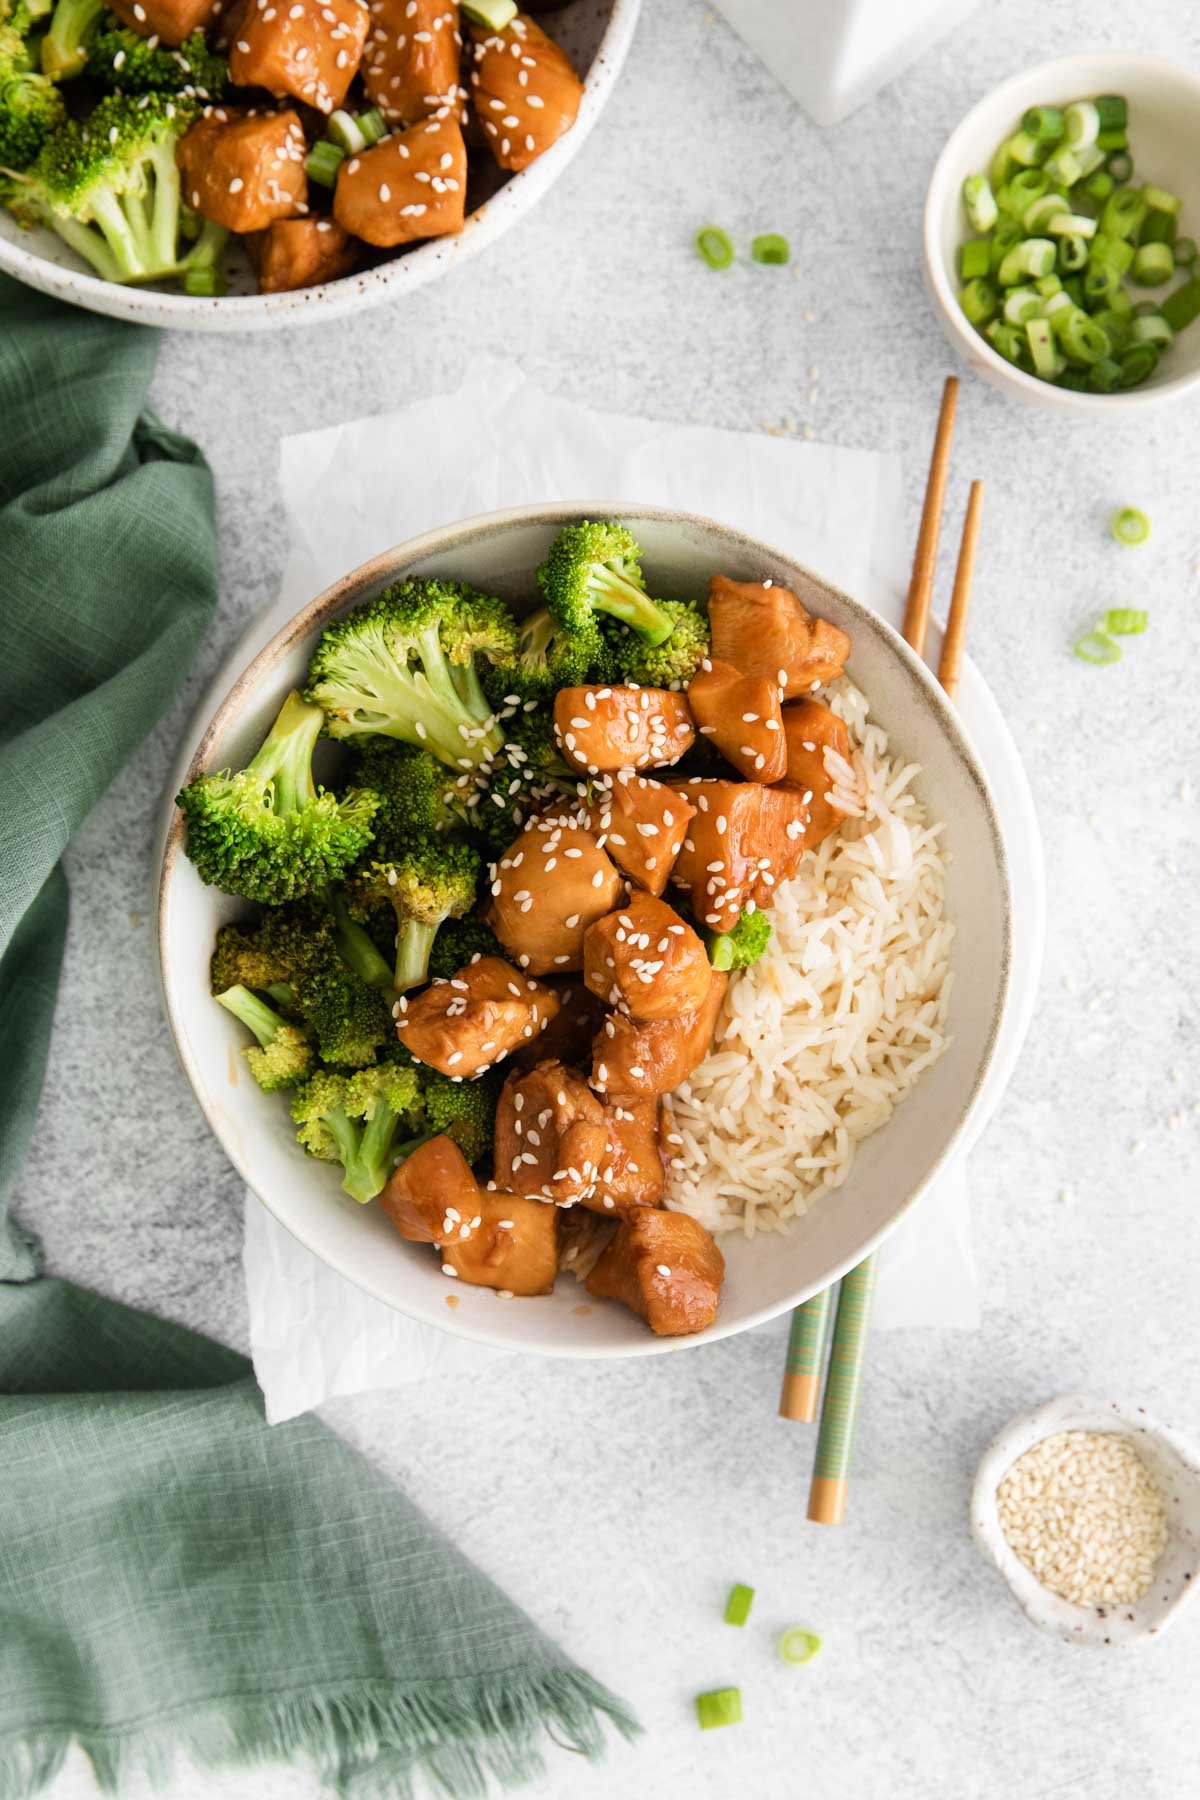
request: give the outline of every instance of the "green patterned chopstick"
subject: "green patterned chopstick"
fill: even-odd
[[[859,1399],[861,1391],[876,1271],[876,1256],[874,1252],[842,1279],[835,1321],[808,1508],[808,1518],[818,1523],[837,1524],[844,1519],[848,1479]]]
[[[791,1321],[785,1370],[779,1406],[780,1416],[798,1422],[813,1422],[817,1415],[821,1373],[835,1288],[831,1285],[794,1309]]]

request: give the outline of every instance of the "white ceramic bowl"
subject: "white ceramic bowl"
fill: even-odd
[[[1032,403],[1078,412],[1137,408],[1183,397],[1200,385],[1200,321],[1180,334],[1145,385],[1112,395],[1073,392],[1041,380],[1011,365],[969,324],[958,303],[957,251],[968,233],[961,203],[962,182],[969,174],[985,172],[999,144],[1018,127],[1023,112],[1035,104],[1061,104],[1100,93],[1123,93],[1130,104],[1129,132],[1136,179],[1149,180],[1183,197],[1183,232],[1200,236],[1200,73],[1161,58],[1115,52],[1078,55],[1045,63],[1011,78],[980,101],[953,132],[935,166],[925,203],[923,249],[926,280],[945,331],[973,369],[990,381]],[[1147,298],[1166,290],[1146,290]]]
[[[202,884],[183,852],[181,821],[176,813],[167,832],[160,881],[158,936],[165,1004],[179,1053],[207,1119],[245,1180],[281,1222],[322,1259],[373,1295],[414,1317],[472,1338],[511,1348],[593,1357],[667,1352],[743,1330],[790,1308],[853,1266],[902,1218],[961,1141],[991,1062],[1010,989],[1012,910],[1004,848],[990,791],[962,725],[931,674],[890,627],[862,605],[769,546],[704,519],[650,508],[609,505],[594,499],[584,504],[543,506],[498,514],[435,531],[373,559],[310,603],[252,661],[216,710],[188,772],[238,764],[253,753],[288,689],[301,683],[316,636],[328,621],[406,573],[443,572],[528,603],[534,570],[561,523],[583,516],[622,516],[640,537],[652,587],[671,594],[704,596],[711,573],[779,580],[795,589],[808,606],[848,630],[853,644],[850,671],[902,753],[925,769],[919,789],[934,816],[947,822],[948,909],[957,926],[950,1025],[954,1045],[898,1109],[888,1126],[863,1144],[845,1187],[824,1199],[788,1235],[722,1239],[729,1270],[717,1325],[702,1337],[659,1339],[621,1307],[594,1303],[566,1276],[551,1297],[500,1304],[489,1291],[448,1285],[428,1251],[402,1241],[377,1207],[361,1207],[342,1192],[334,1169],[306,1158],[296,1145],[286,1105],[259,1092],[239,1056],[245,1034],[209,996],[208,967],[215,929],[245,909]]]
[[[971,1528],[978,1546],[1002,1573],[1026,1616],[1041,1629],[1067,1642],[1102,1647],[1124,1647],[1149,1642],[1164,1632],[1200,1585],[1200,1452],[1182,1436],[1140,1407],[1116,1401],[1098,1402],[1083,1394],[1064,1395],[1016,1418],[997,1435],[981,1459],[971,1499]],[[999,1525],[996,1489],[1013,1463],[1045,1437],[1071,1431],[1118,1433],[1129,1437],[1164,1498],[1170,1535],[1148,1591],[1135,1603],[1072,1604],[1043,1586],[1009,1546]]]
[[[495,190],[469,214],[461,235],[431,240],[332,282],[298,291],[258,294],[248,262],[230,268],[230,294],[215,298],[192,297],[166,286],[124,286],[102,281],[52,231],[24,229],[0,206],[0,269],[31,287],[94,312],[164,328],[212,332],[262,330],[305,324],[364,311],[445,275],[494,241],[535,205],[574,156],[598,119],[621,69],[636,26],[641,0],[573,0],[564,10],[548,16],[548,29],[569,53],[586,86],[574,128],[526,170],[504,178],[497,170]]]

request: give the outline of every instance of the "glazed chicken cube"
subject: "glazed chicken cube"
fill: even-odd
[[[608,1129],[604,1109],[579,1074],[554,1061],[543,1061],[528,1073],[513,1072],[506,1081],[497,1107],[495,1134],[495,1165],[497,1180],[516,1193],[565,1205],[575,1204],[594,1184],[608,1148]]]
[[[728,982],[726,974],[710,971],[708,993],[698,1009],[638,1025],[621,1015],[610,1015],[593,1048],[592,1085],[609,1099],[620,1097],[646,1098],[670,1092],[688,1078],[708,1054]]]
[[[665,785],[626,769],[595,780],[588,808],[588,824],[615,863],[630,880],[657,897],[664,892],[673,865],[681,847],[693,809],[689,803]]]
[[[459,74],[462,44],[457,8],[450,0],[369,0],[370,28],[363,54],[361,71],[368,98],[388,122],[409,125],[446,108],[457,109],[460,104]]]
[[[637,1022],[674,1017],[702,1006],[709,990],[711,969],[705,947],[693,929],[664,900],[638,892],[623,906],[591,925],[584,938],[584,980],[590,991]]]
[[[526,1041],[534,1039],[559,1009],[558,995],[496,957],[481,957],[447,981],[435,981],[412,1000],[400,998],[397,1031],[401,1042],[416,1059],[455,1079],[468,1079],[482,1073]]]
[[[592,1211],[620,1218],[639,1208],[654,1207],[660,1202],[665,1186],[665,1167],[660,1142],[660,1100],[656,1097],[641,1099],[626,1097],[604,1108],[609,1140],[597,1183],[584,1198],[584,1204]]]
[[[435,1244],[444,1273],[473,1285],[482,1285],[513,1295],[541,1295],[552,1290],[558,1266],[558,1208],[503,1192],[480,1189],[458,1147],[447,1137],[437,1137],[422,1145],[393,1174],[380,1196],[381,1208],[407,1240]]]
[[[693,744],[695,733],[686,699],[677,692],[646,687],[565,687],[556,694],[554,705],[555,730],[565,757],[576,769],[593,776],[622,770],[665,766],[676,762]]]
[[[569,814],[550,814],[530,821],[497,865],[486,918],[496,935],[523,968],[534,974],[563,973],[583,968],[583,937],[590,923],[612,910],[621,897],[623,886],[620,874],[593,836]]]
[[[109,0],[110,10],[130,29],[146,37],[154,36],[168,46],[177,47],[196,30],[205,27],[224,10],[221,0]]]
[[[564,51],[527,15],[520,13],[500,32],[478,27],[473,30],[471,98],[490,147],[499,165],[506,170],[524,169],[570,129],[576,118],[584,89]]]
[[[784,736],[787,749],[787,765],[784,784],[800,792],[809,810],[809,821],[805,835],[806,846],[815,846],[836,830],[847,815],[831,798],[832,783],[825,764],[826,748],[849,764],[851,756],[850,736],[844,721],[822,702],[808,698],[785,707],[783,714]]]
[[[357,264],[358,252],[355,241],[333,220],[307,217],[274,221],[253,247],[260,290],[264,292],[290,291],[320,284],[348,273]]]
[[[688,688],[688,702],[698,729],[747,780],[770,784],[782,778],[786,767],[786,753],[783,738],[779,689],[775,680],[759,676],[744,676],[731,664],[707,657]]]
[[[375,246],[386,248],[413,241],[462,232],[464,223],[467,170],[466,151],[461,129],[454,118],[447,116],[421,122],[406,131],[391,136],[343,162],[338,171],[333,207],[335,219],[348,231]]]
[[[672,873],[672,882],[689,890],[692,909],[698,921],[717,931],[730,931],[749,900],[763,908],[771,906],[775,885],[794,876],[805,849],[808,809],[801,792],[787,787],[694,778],[681,786],[697,810]]]
[[[239,234],[267,229],[273,221],[304,212],[307,187],[305,168],[306,144],[299,116],[291,109],[270,113],[242,114],[217,106],[198,118],[178,143],[176,154],[184,202],[206,218]]]
[[[237,85],[263,88],[277,97],[290,96],[327,115],[341,106],[359,66],[369,25],[369,13],[359,0],[277,0],[272,6],[247,5],[237,20],[229,53],[230,79]]]
[[[719,575],[710,581],[709,606],[712,657],[729,663],[745,676],[760,676],[783,687],[785,699],[799,696],[842,675],[850,650],[850,640],[844,632],[826,620],[810,616],[792,590],[770,583],[739,583]]]
[[[685,1335],[703,1330],[715,1323],[725,1267],[724,1258],[708,1230],[688,1214],[641,1209],[623,1221],[613,1239],[600,1256],[584,1286],[596,1298],[617,1300],[642,1317],[657,1336]]]

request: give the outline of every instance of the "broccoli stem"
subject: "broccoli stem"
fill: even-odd
[[[181,209],[180,173],[176,162],[175,140],[172,138],[154,145],[150,158],[154,179],[148,234],[147,261],[154,274],[159,275],[175,268],[179,261],[179,233]]]
[[[102,279],[118,284],[124,277],[118,261],[100,232],[75,220],[52,214],[46,220],[66,244],[91,265]]]
[[[427,925],[409,917],[401,922],[397,936],[397,951],[392,984],[399,993],[424,984],[429,978],[429,961],[439,925]]]
[[[120,272],[119,279],[126,281],[143,276],[146,272],[143,241],[129,210],[115,194],[103,189],[97,189],[91,203],[95,219],[115,259]],[[136,212],[136,198],[132,202],[132,210]]]
[[[344,897],[335,891],[329,897],[329,905],[335,921],[335,936],[339,953],[348,966],[371,987],[390,990],[393,984],[393,972],[365,929],[351,918]]]
[[[485,733],[482,728],[493,715],[476,672],[473,658],[466,664],[451,663],[444,654],[437,625],[417,637],[421,662],[431,689],[447,708],[458,714],[465,708],[480,732],[468,741],[456,723],[442,753],[443,759],[458,767],[461,760],[469,755],[475,763],[499,751],[504,741],[503,734],[494,721]]]
[[[200,223],[200,227],[194,243],[180,265],[181,273],[193,273],[216,268],[232,234],[229,229],[205,218]]]
[[[283,815],[297,811],[317,798],[312,769],[312,759],[324,721],[321,709],[304,701],[294,690],[289,695],[259,751],[244,772],[272,784],[275,813]]]
[[[87,62],[87,42],[105,7],[105,0],[58,0],[49,30],[43,42],[41,54],[41,72],[58,82],[80,74]]]
[[[245,986],[236,985],[215,996],[218,1003],[240,1020],[256,1037],[260,1046],[265,1049],[273,1042],[279,1030],[286,1022],[275,1010]]]
[[[624,576],[603,565],[595,565],[589,585],[593,601],[598,610],[608,613],[627,624],[652,647],[664,643],[674,630],[674,622],[641,588]]]
[[[391,1170],[391,1150],[400,1116],[380,1098],[372,1114],[363,1127],[356,1151],[347,1164],[343,1188],[363,1205],[374,1198],[385,1185]]]

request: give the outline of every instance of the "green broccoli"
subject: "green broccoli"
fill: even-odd
[[[497,956],[505,958],[507,954],[489,927],[476,917],[448,918],[438,930],[430,954],[428,972],[430,979],[450,979],[479,956]]]
[[[732,931],[722,934],[707,931],[703,933],[711,965],[716,971],[734,971],[749,967],[763,955],[772,934],[772,927],[764,912],[742,910]]]
[[[228,82],[228,65],[223,57],[209,49],[203,31],[195,31],[175,49],[124,27],[118,19],[109,14],[87,46],[86,74],[104,87],[128,94],[173,93],[203,100],[219,100]]]
[[[57,0],[49,29],[42,46],[41,61],[42,72],[56,82],[80,75],[86,66],[89,42],[105,10],[104,0]]]
[[[180,180],[175,154],[177,142],[196,114],[197,102],[171,95],[108,95],[83,119],[69,119],[47,138],[35,163],[28,170],[10,173],[5,188],[5,202],[21,223],[50,227],[105,280],[121,283],[182,277],[185,283],[197,272],[208,278],[229,234],[206,221],[191,249],[184,249]]]
[[[312,660],[306,697],[324,708],[327,732],[335,738],[380,735],[425,747],[456,772],[472,771],[495,756],[504,738],[482,687],[475,660],[480,655],[495,665],[510,665],[516,652],[516,624],[504,603],[467,586],[437,579],[408,579],[394,585],[323,632]]]
[[[243,985],[235,985],[215,995],[217,1001],[252,1031],[259,1042],[244,1051],[250,1070],[258,1084],[267,1092],[295,1086],[311,1074],[315,1063],[314,1051],[305,1031],[286,1020],[268,1004]]]
[[[661,644],[672,634],[672,620],[646,592],[640,569],[640,549],[630,530],[615,522],[583,522],[562,529],[536,575],[548,609],[555,619],[572,633],[586,631],[597,613],[610,615],[624,622],[651,645]]]
[[[376,839],[387,845],[415,836],[427,837],[460,831],[472,822],[466,793],[449,774],[444,764],[427,750],[386,737],[364,739],[353,768],[356,782],[379,795],[380,804],[375,820]],[[471,776],[458,778],[470,785]]]
[[[421,1071],[426,1133],[431,1136],[445,1134],[456,1143],[469,1163],[476,1164],[491,1151],[497,1098],[502,1077],[494,1072],[469,1081],[456,1081],[432,1069],[424,1067]]]
[[[559,623],[544,606],[519,621],[515,660],[510,667],[502,667],[484,679],[489,691],[501,706],[549,701],[560,687],[584,684],[599,674],[607,652],[595,620],[587,617],[571,630]]]
[[[603,678],[614,683],[627,683],[678,690],[688,685],[709,653],[710,633],[707,616],[700,606],[687,602],[659,601],[660,610],[672,621],[671,635],[661,644],[652,645],[618,621],[605,620],[602,627],[607,653]]]
[[[206,774],[196,779],[176,797],[187,824],[187,852],[203,881],[226,892],[273,905],[324,890],[357,859],[371,839],[378,797],[369,790],[351,790],[339,799],[314,784],[311,760],[324,719],[320,710],[290,693],[263,745],[243,771]]]
[[[27,169],[34,163],[48,137],[63,124],[67,114],[63,98],[52,82],[34,68],[28,48],[13,23],[0,24],[0,168],[12,173]]]
[[[394,908],[397,931],[393,987],[400,993],[427,982],[429,958],[438,929],[449,918],[462,916],[473,908],[482,865],[479,853],[465,843],[432,838],[406,844],[387,860],[373,861],[357,869],[350,882],[351,907],[362,918],[374,908],[387,902]]]
[[[344,1169],[343,1189],[362,1204],[372,1200],[384,1187],[393,1167],[395,1141],[402,1125],[407,1132],[421,1125],[424,1113],[421,1080],[416,1070],[400,1060],[389,1060],[347,1076],[321,1069],[295,1093],[291,1104],[299,1142],[310,1155],[326,1161],[341,1162]]]

